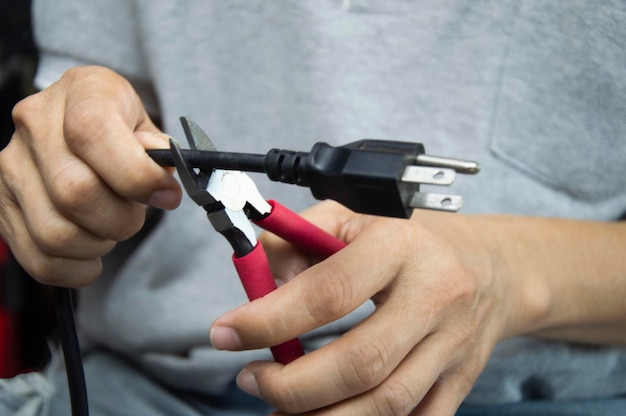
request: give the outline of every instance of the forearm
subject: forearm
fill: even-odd
[[[494,272],[516,281],[521,293],[518,299],[525,321],[517,330],[524,334],[548,338],[595,344],[626,345],[626,223],[609,223],[556,219],[505,217],[497,217],[493,219],[500,224],[493,229],[498,231],[493,240],[495,244]]]

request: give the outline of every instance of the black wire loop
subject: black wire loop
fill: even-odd
[[[73,310],[72,294],[71,289],[67,288],[55,287],[54,290],[56,310],[59,332],[64,358],[69,390],[71,407],[73,416],[89,416],[88,401],[84,373],[78,339],[76,332]]]

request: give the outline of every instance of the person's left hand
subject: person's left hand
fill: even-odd
[[[523,288],[512,279],[497,277],[493,269],[498,249],[497,228],[486,218],[425,211],[415,213],[411,220],[395,219],[358,215],[335,203],[324,202],[302,214],[309,220],[349,243],[347,247],[326,260],[310,267],[309,259],[275,236],[264,234],[262,238],[276,277],[289,282],[263,298],[251,302],[218,318],[211,328],[211,340],[217,349],[237,350],[261,348],[281,343],[344,316],[371,298],[377,308],[367,319],[331,343],[284,366],[274,362],[254,362],[245,367],[238,377],[238,385],[249,393],[260,397],[284,413],[315,415],[408,415],[453,415],[485,365],[494,346],[499,340],[517,331],[529,309],[524,303]]]

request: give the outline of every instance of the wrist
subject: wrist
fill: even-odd
[[[491,274],[497,288],[504,318],[502,324],[499,340],[531,333],[543,327],[547,322],[552,303],[553,295],[542,271],[535,253],[540,247],[535,240],[539,237],[530,224],[531,219],[502,215],[483,216],[479,222],[479,228],[482,236],[481,241],[490,261]]]

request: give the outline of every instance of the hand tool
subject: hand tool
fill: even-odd
[[[304,252],[318,259],[325,259],[344,247],[345,243],[310,223],[276,201],[266,201],[261,195],[253,181],[247,174],[237,170],[201,169],[197,172],[185,159],[179,147],[173,139],[170,143],[173,160],[185,191],[193,201],[205,209],[209,220],[215,230],[222,234],[234,249],[233,262],[249,299],[253,300],[266,295],[277,288],[269,266],[268,260],[262,245],[257,241],[251,221],[258,226],[283,238]],[[189,118],[181,118],[182,125],[192,150],[215,151],[215,148],[206,134]],[[298,339],[271,347],[275,360],[286,365],[304,353]]]

